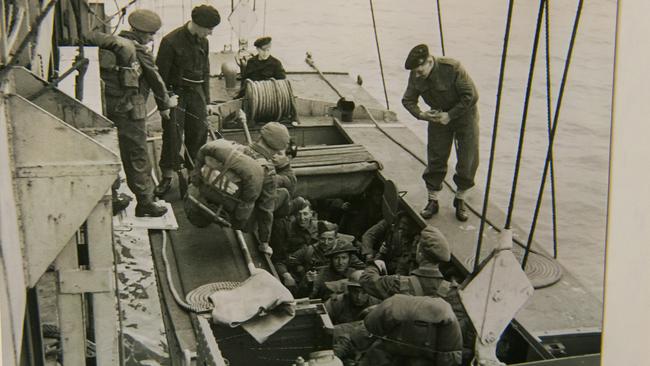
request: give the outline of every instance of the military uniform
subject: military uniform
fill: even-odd
[[[171,119],[163,121],[163,147],[159,164],[162,170],[177,170],[180,166],[180,152],[183,133],[185,137],[185,146],[190,157],[194,159],[200,147],[204,145],[207,140],[206,107],[210,100],[209,79],[209,47],[207,39],[197,37],[190,32],[187,23],[166,35],[162,40],[160,44],[156,61],[161,75],[169,89],[179,96],[179,103]]]
[[[471,358],[475,335],[473,327],[461,301],[456,284],[446,281],[438,268],[438,262],[448,262],[450,258],[450,251],[447,241],[439,230],[431,226],[427,226],[421,233],[419,247],[421,255],[425,258],[417,269],[413,270],[409,276],[397,275],[381,275],[379,268],[373,265],[366,267],[359,281],[361,285],[367,293],[380,299],[385,299],[397,294],[403,294],[415,296],[426,296],[444,299],[450,304],[461,327],[465,346],[464,357]]]
[[[413,238],[406,233],[399,234],[398,229],[389,224],[386,220],[383,219],[365,232],[361,242],[361,253],[364,258],[371,257],[376,259],[380,259],[385,261],[389,273],[394,273],[406,275],[410,272],[412,265],[415,270],[414,261],[414,251]]]
[[[362,315],[364,310],[373,305],[379,304],[380,300],[372,296],[368,296],[367,302],[361,305],[355,305],[350,298],[348,293],[333,294],[324,304],[330,318],[334,324],[338,324],[352,322],[362,320]]]
[[[421,365],[454,366],[461,364],[462,356],[462,339],[460,327],[449,304],[441,299],[418,296],[395,295],[385,300],[370,312],[364,320],[365,327],[372,335],[380,337],[366,354],[361,364],[377,366],[390,365]]]
[[[128,187],[135,194],[139,204],[153,202],[153,183],[151,177],[151,164],[148,157],[146,143],[147,135],[145,118],[147,113],[145,105],[149,90],[153,91],[158,110],[169,110],[169,99],[165,85],[157,69],[151,54],[137,34],[132,31],[122,31],[117,36],[96,32],[89,33],[88,40],[100,48],[100,75],[104,83],[104,93],[107,117],[117,126],[120,153]]]
[[[457,142],[457,159],[456,172],[453,178],[459,190],[466,190],[474,186],[474,178],[479,162],[479,117],[477,105],[478,93],[474,84],[470,77],[458,61],[444,57],[436,57],[434,63],[433,68],[428,76],[424,79],[417,78],[413,70],[410,74],[407,88],[402,99],[402,104],[416,119],[422,119],[422,112],[418,105],[418,100],[421,96],[425,103],[433,109],[448,113],[451,121],[446,125],[430,122],[428,126],[428,141],[427,148],[428,164],[422,177],[429,191],[438,191],[442,189],[442,184],[447,172],[447,164],[454,138]],[[409,65],[407,59],[407,69],[411,69],[413,65]],[[428,49],[425,54],[428,58]]]
[[[275,176],[276,172],[273,164],[271,161],[272,157],[272,153],[259,144],[255,143],[244,148],[244,153],[256,160],[266,162],[263,166],[265,173],[262,186],[262,190],[255,203],[255,208],[254,213],[249,221],[249,229],[256,227],[259,241],[267,244],[270,240],[274,214],[277,198]]]

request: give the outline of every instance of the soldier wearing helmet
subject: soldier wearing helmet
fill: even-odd
[[[117,36],[94,31],[88,36],[88,40],[100,48],[100,74],[105,86],[104,92],[107,116],[117,126],[120,152],[128,186],[136,196],[137,204],[135,212],[136,216],[162,216],[167,212],[167,208],[155,204],[153,193],[154,187],[150,176],[151,168],[146,146],[146,100],[150,89],[153,91],[158,108],[163,119],[169,117],[170,109],[176,105],[176,99],[168,97],[167,90],[155,64],[153,56],[146,45],[153,40],[153,36],[161,27],[161,19],[154,11],[139,9],[130,14],[128,18],[131,30],[120,32]]]
[[[464,358],[471,358],[473,343],[475,335],[470,321],[460,299],[456,284],[445,280],[439,269],[440,263],[449,262],[451,258],[451,252],[449,244],[443,233],[432,225],[428,225],[421,232],[416,251],[416,259],[418,266],[409,276],[395,275],[385,275],[386,269],[384,262],[379,260],[366,267],[359,281],[365,290],[371,295],[384,300],[396,294],[404,294],[416,296],[426,296],[443,298],[451,305],[463,332],[463,339],[465,343]]]
[[[363,319],[371,307],[380,303],[380,300],[366,293],[358,281],[363,271],[358,270],[350,274],[348,280],[344,280],[342,291],[331,296],[324,304],[330,318],[335,325],[338,324],[357,321]]]

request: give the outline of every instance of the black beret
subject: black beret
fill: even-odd
[[[259,48],[271,43],[272,39],[271,37],[260,37],[262,38],[258,38],[254,43],[254,46],[258,48]]]
[[[414,47],[409,53],[405,62],[405,67],[407,70],[411,70],[425,63],[429,56],[429,52],[428,48],[425,44],[421,44]]]
[[[193,8],[191,16],[193,22],[198,25],[205,28],[213,28],[220,24],[221,19],[218,10],[213,7],[209,5],[201,5]]]

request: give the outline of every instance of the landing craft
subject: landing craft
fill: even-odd
[[[230,327],[213,323],[208,294],[236,289],[259,268],[277,277],[271,257],[258,251],[255,236],[229,229],[224,218],[201,230],[188,223],[179,190],[165,196],[173,211],[156,222],[134,219],[132,210],[112,220],[109,190],[120,170],[116,133],[111,121],[102,116],[91,87],[93,80],[83,75],[98,70],[93,48],[78,47],[72,69],[54,75],[63,53],[78,44],[79,36],[94,26],[108,27],[111,15],[105,16],[106,4],[88,4],[84,1],[52,1],[39,6],[32,2],[2,3],[3,19],[0,55],[5,66],[0,70],[3,95],[0,144],[2,171],[13,173],[1,176],[2,214],[2,258],[1,265],[3,364],[35,365],[60,363],[65,364],[291,365],[300,358],[317,362],[331,357],[334,328],[321,301],[298,298],[295,304],[295,317],[261,344],[250,335],[250,327]],[[298,151],[292,162],[298,181],[297,194],[315,201],[333,198],[359,199],[373,185],[382,187],[384,218],[404,209],[414,226],[436,225],[454,243],[452,263],[444,270],[461,284],[462,299],[479,337],[475,350],[484,362],[533,365],[599,365],[601,304],[586,292],[570,272],[537,246],[514,239],[511,232],[526,232],[513,225],[506,229],[498,225],[507,214],[492,206],[480,206],[488,200],[476,193],[468,199],[473,214],[466,224],[441,214],[426,222],[417,214],[426,191],[419,180],[411,178],[423,169],[425,147],[405,125],[345,72],[322,72],[311,54],[305,59],[314,72],[288,72],[288,82],[273,82],[270,89],[252,86],[242,100],[233,98],[240,81],[232,82],[234,51],[211,52],[211,65],[225,65],[223,74],[212,77],[212,114],[208,119],[212,136],[245,143],[258,137],[260,122],[277,119],[287,124]],[[157,161],[160,147],[159,126],[151,124],[150,159]],[[73,73],[77,74],[73,98],[59,89],[59,83]],[[233,22],[250,19],[242,14],[252,4],[245,0],[233,5]],[[451,201],[454,192],[447,185],[440,200]],[[148,306],[147,319],[134,314]],[[240,23],[240,35],[251,31]],[[519,265],[526,258],[525,272]]]

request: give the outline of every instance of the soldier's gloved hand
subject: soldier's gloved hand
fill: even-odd
[[[273,251],[269,244],[265,242],[263,242],[258,246],[258,250],[270,256],[271,255],[273,254]]]
[[[382,260],[381,260],[378,259],[373,261],[373,264],[378,268],[380,275],[386,275],[387,273],[387,268],[385,262]]]
[[[283,275],[283,284],[287,287],[294,287],[296,286],[296,282],[292,275],[290,273],[286,272]]]
[[[309,282],[314,282],[316,279],[318,275],[318,272],[314,270],[310,270],[306,272],[306,280]]]
[[[169,101],[168,106],[170,108],[175,108],[178,104],[178,96],[176,95],[172,95],[169,97]]]
[[[165,109],[167,110],[163,110],[159,111],[159,113],[162,119],[169,120],[170,118],[170,109]]]

